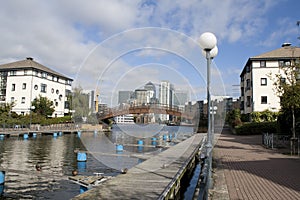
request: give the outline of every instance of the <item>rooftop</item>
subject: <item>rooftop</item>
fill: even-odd
[[[281,48],[276,49],[269,52],[264,53],[250,58],[251,59],[266,59],[277,58],[275,59],[282,58],[291,58],[300,57],[300,48],[298,47],[290,46],[290,45],[286,43],[284,44],[283,44]]]
[[[73,79],[66,77],[66,76],[55,71],[33,60],[33,58],[29,57],[24,60],[14,62],[0,65],[0,70],[7,70],[7,69],[11,70],[24,69],[28,68],[32,69],[32,68],[40,70],[46,72],[50,74],[56,75],[56,76],[71,80]]]

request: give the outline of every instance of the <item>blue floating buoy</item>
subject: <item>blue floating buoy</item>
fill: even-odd
[[[163,135],[163,140],[167,140],[168,138],[168,136],[167,135]]]
[[[53,137],[57,137],[57,132],[54,132],[53,135]]]
[[[0,140],[2,140],[6,137],[5,136],[4,134],[0,134]]]
[[[77,168],[78,172],[77,173],[79,172],[82,173],[86,172],[86,162],[77,162]]]
[[[171,133],[169,135],[169,139],[172,140],[172,136],[173,137]]]
[[[81,185],[80,186],[80,194],[81,194],[87,191],[88,189],[88,188]]]
[[[77,135],[80,139],[81,135],[81,131],[78,131],[77,134]]]
[[[141,145],[140,144],[137,148],[138,152],[141,152],[139,153],[143,152],[143,148],[145,148]]]
[[[158,145],[157,144],[157,142],[155,141],[151,141],[151,144],[154,146]]]
[[[28,139],[29,137],[29,136],[26,132],[23,136],[24,139]]]
[[[156,141],[158,139],[156,137],[152,137],[151,139],[152,141]]]
[[[117,145],[116,146],[116,151],[120,152],[124,150],[123,145],[119,144]]]
[[[0,171],[0,185],[3,185],[5,182],[5,171]]]
[[[141,146],[144,144],[143,140],[138,140],[137,143],[140,147]]]
[[[78,152],[77,155],[77,161],[82,162],[86,162],[87,158],[87,157],[86,153],[82,152]]]
[[[37,137],[37,133],[33,133],[33,135],[32,135],[34,138]]]
[[[59,135],[60,136],[64,135],[63,134],[60,130]]]

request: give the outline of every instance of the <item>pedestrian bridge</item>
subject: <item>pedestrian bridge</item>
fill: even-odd
[[[118,116],[129,114],[147,114],[151,113],[158,114],[166,114],[187,119],[190,120],[194,118],[195,114],[194,112],[185,112],[177,106],[170,106],[159,104],[144,104],[142,105],[120,106],[113,108],[108,109],[105,113],[98,114],[98,118],[101,122],[102,121]]]

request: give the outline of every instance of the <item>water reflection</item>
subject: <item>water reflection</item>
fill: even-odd
[[[0,185],[0,195],[3,190],[5,191],[0,199],[70,199],[81,192],[80,186],[73,183],[68,180],[68,176],[72,176],[72,171],[75,170],[81,175],[92,175],[96,172],[100,172],[108,175],[117,175],[123,167],[129,168],[141,162],[142,159],[135,157],[128,157],[132,154],[142,154],[149,153],[154,154],[159,153],[161,149],[155,147],[159,145],[163,145],[168,141],[163,139],[163,136],[172,134],[173,139],[182,139],[192,134],[192,128],[188,127],[170,127],[160,126],[156,129],[152,129],[144,126],[139,129],[135,127],[118,126],[114,126],[111,132],[106,134],[99,132],[82,132],[79,138],[76,134],[65,134],[54,137],[52,135],[31,137],[25,140],[23,138],[11,137],[0,140],[0,168],[5,169],[6,173],[4,188]],[[77,156],[74,152],[75,148],[84,151],[88,151],[86,162],[77,162]],[[121,144],[125,146],[123,151],[116,151],[116,144]],[[36,167],[37,163],[41,166],[41,170],[37,171]],[[137,137],[133,136],[135,131],[138,131]],[[139,145],[138,141],[142,141],[143,145]],[[158,130],[156,133],[152,130]]]
[[[95,172],[114,173],[111,169],[102,164],[90,155],[88,155],[88,161],[78,165],[74,151],[77,148],[85,150],[79,138],[72,134],[68,134],[55,138],[52,136],[39,136],[25,140],[21,138],[10,137],[0,141],[0,168],[8,169],[5,177],[4,192],[2,198],[7,199],[38,199],[42,198],[49,199],[69,199],[80,193],[79,192],[79,186],[70,182],[67,178],[72,175],[72,171],[76,169],[80,170],[80,174],[87,175],[91,175]],[[41,171],[37,171],[35,166],[38,162],[41,167]]]

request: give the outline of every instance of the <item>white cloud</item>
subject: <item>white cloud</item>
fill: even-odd
[[[188,70],[181,66],[182,63],[163,62],[162,58],[174,51],[178,56],[188,60],[196,61],[193,67],[203,66],[204,59],[191,39],[179,34],[174,37],[173,33],[167,32],[159,34],[154,31],[150,31],[141,27],[152,26],[172,29],[190,36],[196,40],[201,33],[205,31],[215,32],[218,38],[218,44],[254,43],[253,41],[261,45],[270,45],[284,37],[288,40],[292,34],[296,34],[296,26],[289,22],[287,18],[275,26],[283,26],[275,31],[266,32],[265,41],[259,43],[258,37],[268,28],[266,14],[279,2],[271,0],[262,1],[232,0],[225,1],[171,0],[156,1],[152,0],[92,0],[88,1],[80,0],[60,0],[46,1],[35,0],[21,1],[13,0],[1,2],[0,10],[0,25],[1,29],[0,46],[0,63],[23,59],[28,56],[32,56],[39,62],[73,78],[79,78],[77,82],[90,88],[95,86],[100,77],[104,82],[103,88],[109,89],[109,84],[115,81],[111,76],[99,77],[114,58],[118,60],[107,72],[121,78],[122,73],[129,71],[132,66],[120,56],[133,54],[131,50],[148,46],[161,48],[161,50],[152,50],[152,62],[160,60],[162,64],[169,65],[181,72],[185,77],[188,72],[194,73],[190,75],[192,81],[196,70]],[[156,71],[147,70],[147,73],[142,73],[138,70],[131,75],[138,75],[136,82],[132,79],[128,83],[128,87],[145,80],[145,84],[149,79],[149,75],[155,79]],[[112,41],[110,37],[125,30],[140,27],[142,31],[132,31],[131,34],[121,33]],[[151,51],[140,51],[140,57],[147,57]],[[206,74],[205,69],[198,69],[200,74]],[[95,48],[99,41],[103,43]],[[105,39],[109,39],[109,43],[105,43]]]

